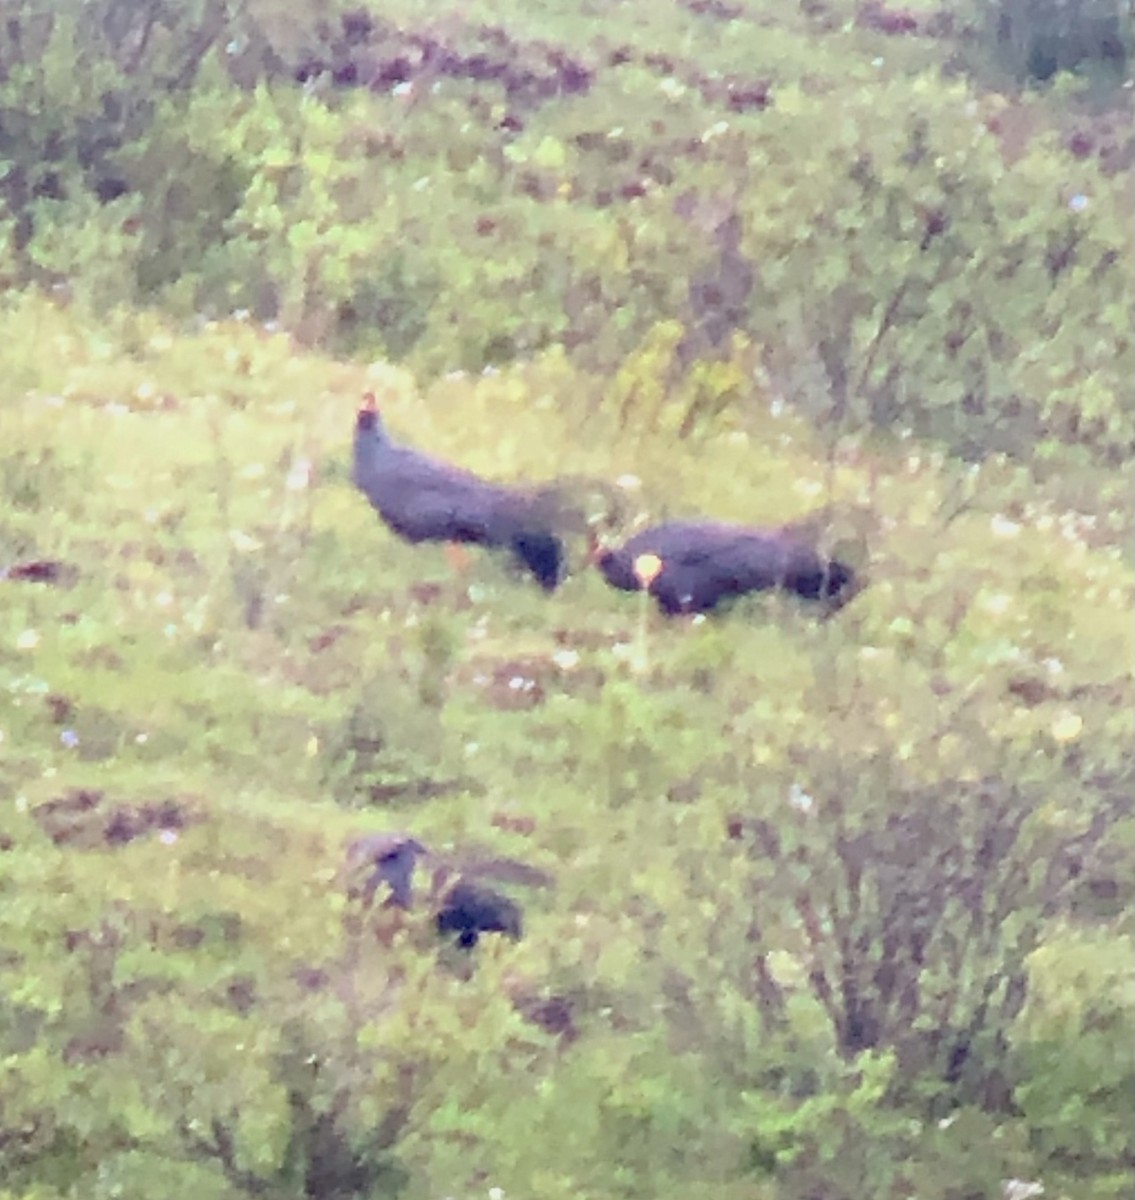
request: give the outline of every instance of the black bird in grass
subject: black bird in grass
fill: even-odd
[[[465,949],[475,947],[482,933],[503,933],[518,941],[522,935],[522,917],[520,908],[509,898],[496,891],[468,881],[459,881],[447,891],[436,914],[436,927],[440,934],[457,934],[457,945]]]
[[[506,548],[546,591],[553,591],[561,580],[565,564],[564,544],[555,529],[557,518],[557,488],[528,490],[487,482],[473,473],[435,459],[392,440],[383,423],[373,394],[367,394],[357,416],[354,440],[353,480],[389,528],[410,543],[432,541]]]
[[[351,841],[347,848],[346,865],[348,876],[354,879],[365,869],[367,873],[365,879],[359,887],[353,881],[348,891],[349,898],[360,897],[366,906],[371,904],[381,883],[386,883],[390,892],[388,904],[408,910],[413,902],[412,879],[418,858],[428,854],[427,848],[407,833],[379,832],[359,836]]]
[[[344,870],[348,899],[361,899],[363,906],[369,908],[383,883],[390,889],[385,905],[406,910],[413,908],[413,877],[420,858],[435,862],[429,897],[436,931],[443,936],[456,934],[456,946],[472,950],[483,933],[503,933],[518,941],[524,932],[521,908],[510,898],[472,878],[477,875],[489,876],[525,886],[546,888],[552,881],[545,871],[508,858],[465,858],[456,863],[436,854],[407,833],[383,831],[360,835],[351,839],[346,846]]]
[[[796,527],[769,529],[706,520],[682,521],[667,521],[640,531],[615,550],[595,547],[591,558],[611,586],[626,591],[648,590],[664,613],[672,615],[710,612],[726,599],[761,590],[780,589],[834,608],[846,603],[858,588],[856,573],[849,565],[819,553],[812,540]]]

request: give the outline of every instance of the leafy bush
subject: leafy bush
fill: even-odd
[[[832,843],[815,857],[789,833],[790,825],[757,827],[759,855],[778,893],[788,886],[786,874],[800,873],[801,885],[794,901],[809,964],[809,984],[832,1024],[837,1043],[848,1057],[879,1046],[897,1048],[902,1078],[953,1082],[972,1075],[987,1104],[996,1104],[998,1061],[1004,1057],[1003,1037],[1025,996],[1024,960],[1040,940],[1043,919],[1067,888],[1071,857],[1081,850],[1079,839],[1041,859],[1034,837],[1045,840],[1046,830],[1029,827],[1035,801],[994,785],[974,793],[903,795],[890,815],[880,820],[853,816],[843,806],[851,797],[818,807],[812,819],[831,826]],[[877,780],[865,790],[877,807],[887,785]],[[1080,838],[1099,840],[1104,819],[1082,832]],[[1033,879],[1035,861],[1048,863],[1047,875]]]
[[[984,38],[996,59],[1009,74],[1019,81],[1036,80],[1044,83],[1061,71],[1085,70],[1106,71],[1118,78],[1125,69],[1132,52],[1130,12],[1118,0],[1042,0],[983,0]]]
[[[998,449],[1024,457],[1124,461],[1135,443],[1126,264],[1132,253],[1123,193],[1095,163],[1071,160],[1054,137],[1032,136],[1010,151],[992,101],[929,73],[778,84],[773,109],[741,102],[752,88],[730,75],[720,87],[683,55],[614,57],[603,71],[540,44],[481,29],[475,52],[444,23],[428,32],[396,30],[362,12],[285,32],[268,6],[214,27],[215,14],[154,6],[128,20],[112,5],[57,16],[36,31],[44,67],[34,66],[27,42],[0,88],[8,169],[3,192],[17,274],[63,282],[95,309],[145,296],[182,313],[242,310],[277,321],[307,344],[334,343],[359,353],[404,356],[431,376],[456,368],[478,371],[562,345],[588,370],[630,370],[654,328],[681,329],[655,386],[688,390],[686,432],[746,403],[742,377],[709,380],[716,363],[764,358],[776,392],[847,433],[870,425],[915,429],[972,458]],[[256,42],[259,67],[236,83],[233,45]],[[75,40],[90,37],[108,53],[75,60]],[[331,56],[301,64],[301,46],[313,37]],[[195,47],[180,61],[179,34]]]
[[[839,123],[829,121],[825,107],[800,96],[782,106],[797,113],[765,145],[769,197],[748,200],[746,248],[761,268],[753,309],[753,331],[769,349],[769,366],[781,390],[813,412],[849,428],[908,426],[975,457],[997,449],[1028,457],[1078,445],[1111,460],[1124,460],[1133,446],[1131,370],[1135,348],[1124,327],[1131,236],[1111,189],[1090,169],[1071,187],[1064,169],[1042,145],[1008,172],[995,139],[986,132],[975,99],[964,88],[921,81],[880,86],[861,98],[873,115],[846,105]],[[882,110],[895,114],[886,138],[865,135]],[[799,164],[793,148],[805,139],[814,149],[807,164]],[[1080,365],[1073,377],[1062,367],[1070,354]]]
[[[747,1164],[753,1175],[777,1178],[777,1197],[800,1200],[821,1194],[842,1200],[908,1190],[935,1200],[963,1200],[1001,1195],[1005,1180],[1027,1159],[1019,1130],[997,1124],[977,1108],[958,1109],[949,1119],[926,1123],[887,1104],[886,1095],[893,1090],[896,1066],[893,1055],[866,1053],[813,1096],[788,1098],[753,1092],[743,1098],[752,1133]]]
[[[578,7],[467,2],[455,13],[389,0],[382,12],[297,10],[283,1],[17,4],[0,55],[5,377],[0,382],[0,947],[0,1174],[13,1197],[472,1196],[770,1200],[888,1195],[974,1200],[1041,1176],[1048,1192],[1113,1197],[1132,1154],[1123,1100],[1131,1072],[1104,1052],[1130,1015],[1130,946],[1118,930],[1132,876],[1130,456],[1132,420],[1123,111],[1105,114],[1099,141],[1072,83],[1010,101],[942,78],[958,67],[948,22],[869,5],[684,0],[674,6],[606,6],[602,31]],[[487,553],[460,583],[442,575],[441,553],[396,540],[349,484],[350,425],[360,392],[371,388],[406,440],[502,479],[556,475],[619,525],[681,511],[768,522],[799,519],[826,496],[825,522],[871,542],[865,591],[829,621],[776,594],[687,626],[608,588],[572,545],[572,577],[552,596],[515,580]],[[484,938],[472,955],[439,943],[426,896],[453,869],[525,890],[523,940]],[[398,827],[435,851],[411,910],[361,909],[344,894],[344,844]],[[330,359],[313,346],[406,357],[405,368]]]
[[[1135,1069],[1128,1056],[1115,1053],[1135,1014],[1135,987],[1129,967],[1132,945],[1127,937],[1118,942],[1090,934],[1070,932],[1034,952],[1029,964],[1029,999],[1012,1030],[1013,1054],[1019,1084],[1014,1093],[1039,1152],[1060,1168],[1092,1162],[1100,1171],[1126,1177],[1135,1158],[1135,1133],[1123,1116],[1126,1101],[1135,1086]]]

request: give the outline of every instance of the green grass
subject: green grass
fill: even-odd
[[[741,401],[678,436],[694,392],[668,388],[649,346],[617,372],[591,372],[556,349],[502,371],[415,379],[406,369],[334,359],[241,320],[186,329],[145,311],[88,315],[24,294],[0,310],[0,564],[58,558],[74,575],[58,586],[0,580],[0,931],[7,979],[5,1120],[32,1148],[9,1156],[20,1200],[126,1186],[137,1194],[246,1195],[241,1169],[296,1195],[293,1053],[326,1066],[305,1097],[333,1112],[358,1154],[365,1133],[399,1113],[395,1156],[422,1197],[494,1186],[533,1196],[789,1195],[808,1186],[812,1150],[859,1196],[886,1192],[852,1149],[901,1145],[892,1114],[863,1099],[859,1064],[840,1060],[833,1023],[808,988],[811,933],[797,903],[800,870],[823,896],[844,830],[876,831],[927,796],[946,813],[982,817],[968,789],[989,778],[1030,790],[1038,852],[1107,803],[1119,814],[1102,856],[1085,867],[1101,911],[1064,906],[1038,957],[1043,984],[1016,1046],[1054,1162],[1069,1149],[1051,1130],[1080,1120],[1044,1039],[1078,1048],[1077,1071],[1099,1051],[1093,1031],[1061,1026],[1064,983],[1089,1021],[1081,983],[1119,945],[1116,914],[1130,898],[1124,764],[1132,734],[1132,505],[1127,474],[1092,462],[1080,471],[993,456],[972,468],[908,438],[817,431],[774,400],[762,377],[735,361],[721,367]],[[571,578],[549,598],[496,557],[475,552],[468,577],[454,579],[439,548],[398,542],[349,483],[353,411],[371,387],[397,437],[498,479],[635,480],[621,522],[698,513],[771,525],[833,505],[836,534],[860,549],[870,586],[830,621],[781,596],[751,597],[711,621],[667,621],[585,569],[583,536],[573,538]],[[402,926],[385,910],[360,918],[343,896],[343,841],[360,831],[398,828],[459,859],[520,859],[555,876],[555,888],[520,891],[527,936],[519,945],[485,942],[473,976],[438,954],[424,907]],[[990,1102],[964,1148],[983,1187],[1001,1171],[1036,1171],[1048,1161],[1018,1148],[1034,1129]],[[668,13],[659,48],[756,72],[726,32]],[[103,827],[112,815],[165,801],[179,805],[183,827],[112,846]],[[565,1047],[518,1016],[513,1001],[534,996],[570,1001],[579,1040]],[[754,961],[765,951],[787,1004],[783,1040],[754,986]],[[1113,1130],[1083,1173],[1105,1196],[1125,1143]],[[104,794],[95,815],[50,818],[44,806],[76,787]],[[764,822],[804,856],[777,864],[747,837]],[[236,1131],[240,1163],[200,1149],[215,1120]],[[618,7],[608,33],[643,38],[639,12]],[[1107,1019],[1130,1010],[1129,988],[1111,972]],[[771,37],[766,54],[791,79],[803,68]],[[1051,965],[1063,949],[1089,967],[1062,981]],[[794,1184],[745,1167],[772,1156]],[[1093,1102],[1109,1112],[1124,1080]]]
[[[402,729],[409,763],[470,772],[486,790],[398,815],[428,837],[454,841],[480,828],[501,804],[533,809],[543,824],[571,823],[574,784],[564,767],[589,739],[557,761],[562,718],[583,726],[604,702],[603,680],[641,690],[645,702],[681,709],[695,761],[735,721],[757,742],[762,728],[815,719],[815,695],[918,726],[943,700],[924,686],[933,669],[950,696],[977,689],[997,726],[1043,730],[1062,710],[1060,700],[1016,708],[1002,692],[1007,673],[1058,671],[1053,695],[1098,718],[1085,734],[1116,737],[1129,716],[1094,698],[1126,684],[1132,656],[1132,572],[1099,524],[1086,531],[1022,482],[993,463],[976,475],[974,507],[948,522],[960,476],[948,463],[873,447],[837,468],[831,498],[844,509],[870,509],[870,588],[832,622],[818,625],[806,610],[774,596],[747,601],[730,615],[693,626],[649,616],[650,673],[634,678],[626,659],[637,635],[638,604],[581,569],[550,599],[513,576],[499,559],[477,553],[468,583],[452,580],[438,548],[404,546],[382,527],[346,478],[352,410],[365,385],[378,383],[391,427],[408,441],[499,478],[639,475],[641,509],[773,522],[797,517],[829,497],[821,446],[791,419],[754,416],[751,427],[675,447],[645,430],[618,437],[602,410],[587,417],[576,401],[585,381],[554,361],[483,379],[446,379],[421,395],[407,376],[293,354],[285,340],[229,324],[186,338],[156,329],[129,352],[48,306],[26,306],[5,321],[24,354],[29,391],[6,400],[1,420],[9,501],[0,528],[6,558],[55,557],[79,568],[74,587],[4,584],[0,660],[9,697],[7,777],[13,789],[38,801],[70,782],[131,793],[158,768],[170,787],[202,791],[217,817],[268,793],[257,820],[287,828],[316,811],[337,836],[357,824],[388,824],[388,813],[362,817],[334,803],[328,781],[340,765],[328,759],[352,705],[375,680],[383,719]],[[545,670],[546,704],[507,713],[487,677],[514,661]],[[79,745],[62,748],[44,693],[72,700]],[[289,490],[288,472],[299,457],[315,465],[312,487]],[[434,676],[441,703],[422,703],[423,681]],[[439,585],[436,602],[414,599],[423,582]],[[335,836],[326,838],[323,869],[335,867]],[[963,766],[960,759],[926,767],[934,775]]]
[[[1086,80],[1013,96],[986,91],[981,35],[883,37],[857,24],[854,0],[799,6],[740,0],[730,20],[682,3],[386,4],[398,34],[353,48],[362,66],[425,40],[459,56],[481,48],[504,77],[429,67],[408,88],[294,87],[293,67],[321,43],[315,11],[253,0],[212,30],[213,8],[166,14],[149,33],[109,5],[16,14],[28,63],[0,73],[8,157],[0,187],[0,792],[0,1199],[509,1196],[548,1200],[773,1200],[999,1196],[1007,1179],[1042,1180],[1047,1196],[1103,1200],[1131,1175],[1130,1064],[1113,1050],[1131,1018],[1133,536],[1125,93],[1092,97]],[[618,532],[653,518],[699,514],[775,525],[831,505],[830,535],[865,573],[869,586],[831,620],[781,595],[748,597],[712,620],[668,620],[586,567],[583,530],[570,535],[571,576],[549,597],[498,556],[477,551],[459,580],[437,546],[407,546],[387,531],[348,478],[353,413],[371,388],[397,438],[502,481],[565,479],[598,509],[618,480]],[[362,911],[348,899],[343,846],[354,834],[407,829],[462,871],[488,870],[525,910],[522,941],[485,938],[471,959],[438,944],[423,867],[414,912]],[[229,48],[151,111],[197,34]],[[561,54],[596,70],[588,90],[536,96]],[[65,565],[57,583],[19,582],[2,569],[40,558]],[[734,85],[771,84],[771,106],[733,104]],[[97,195],[108,171],[129,191],[111,204]],[[521,865],[547,874],[551,887],[517,883]],[[277,322],[202,316],[248,308]],[[99,48],[77,66],[72,34]]]

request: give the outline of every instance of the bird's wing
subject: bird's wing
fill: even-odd
[[[431,485],[408,490],[383,509],[383,515],[392,528],[411,541],[438,540],[469,542],[484,542],[490,539],[491,522],[489,509],[479,496],[448,486]]]
[[[378,507],[384,519],[398,532],[410,540],[451,540],[490,543],[507,539],[525,508],[524,494],[484,480],[470,472],[437,461],[412,451],[401,451],[389,456],[382,474]]]
[[[662,559],[664,565],[680,566],[693,570],[702,569],[709,570],[737,551],[745,532],[742,528],[714,522],[683,522],[659,527],[652,540],[644,537],[644,546],[635,549],[636,553],[654,552]]]

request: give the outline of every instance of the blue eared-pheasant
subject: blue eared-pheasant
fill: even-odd
[[[813,539],[793,527],[770,529],[704,520],[672,520],[643,529],[616,549],[596,548],[591,557],[611,587],[634,592],[646,588],[664,613],[671,615],[709,612],[726,599],[761,590],[782,589],[809,600],[823,601],[832,609],[846,602],[858,588],[855,570],[843,562],[819,553]]]
[[[372,394],[367,394],[357,416],[354,440],[353,480],[392,532],[412,543],[431,541],[474,544],[508,550],[545,590],[553,591],[562,579],[565,563],[565,547],[555,528],[557,520],[556,488],[530,490],[489,482],[466,470],[435,459],[393,440],[386,429]]]

